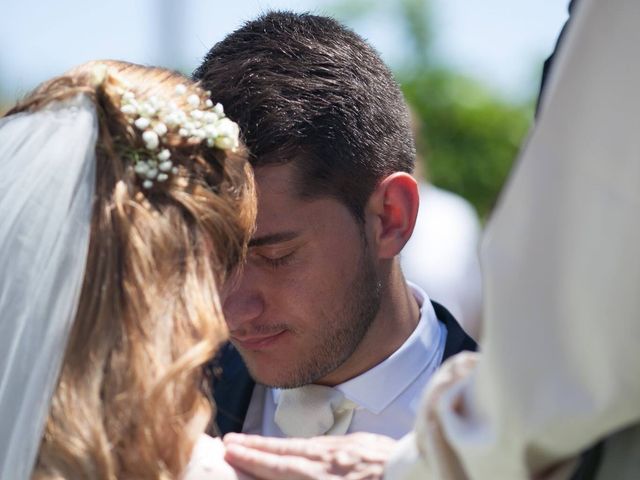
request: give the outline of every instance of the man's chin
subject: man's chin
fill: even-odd
[[[243,356],[250,375],[256,383],[263,385],[270,388],[287,389],[296,388],[316,382],[325,375],[331,372],[331,368],[319,369],[317,365],[303,365],[300,363],[295,363],[294,357],[288,357],[286,361],[274,362],[270,362],[266,359],[253,358],[249,355]]]
[[[313,380],[307,381],[301,377],[300,372],[292,367],[295,363],[291,358],[286,361],[271,361],[263,356],[257,355],[252,355],[253,352],[243,352],[240,350],[242,356],[248,369],[250,375],[256,383],[272,388],[278,388],[282,389],[298,387],[308,383],[312,383]]]
[[[302,346],[294,342],[288,331],[275,343],[265,348],[249,348],[232,337],[231,341],[236,347],[243,359],[252,378],[258,383],[273,388],[295,388],[315,382],[332,372],[342,364],[349,355],[333,352],[328,356],[323,350],[308,345]]]
[[[266,372],[262,369],[257,368],[253,369],[248,365],[249,373],[256,383],[272,388],[277,388],[282,389],[291,388],[295,385],[290,376],[281,372],[274,374],[274,372]]]
[[[284,371],[288,366],[290,369],[290,363],[274,358],[273,352],[267,353],[246,349],[231,340],[236,347],[240,354],[248,370],[250,375],[255,382],[270,387],[281,388],[280,385],[287,383],[288,372]]]

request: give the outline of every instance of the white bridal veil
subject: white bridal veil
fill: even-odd
[[[75,315],[85,269],[88,248],[95,179],[95,146],[98,128],[95,107],[86,96],[80,95],[71,100],[53,104],[37,113],[20,113],[0,120],[0,479],[28,479],[32,472],[71,326]]]

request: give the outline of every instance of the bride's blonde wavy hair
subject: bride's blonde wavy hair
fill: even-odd
[[[88,63],[44,84],[7,114],[38,110],[50,103],[84,93],[95,102],[99,120],[99,137],[96,148],[97,172],[90,244],[81,296],[33,474],[34,478],[120,478],[175,478],[184,470],[197,435],[205,429],[211,414],[202,365],[211,358],[227,334],[217,290],[242,261],[255,219],[254,185],[245,154],[209,148],[176,135],[169,140],[173,160],[180,165],[179,171],[160,187],[145,192],[124,153],[139,141],[139,135],[120,111],[121,82],[140,99],[158,96],[183,106],[186,96],[176,95],[176,85],[185,84],[190,92],[203,96],[204,91],[180,74],[160,68],[150,68],[121,62],[107,61]],[[98,64],[108,66],[106,77],[97,86],[92,75]]]

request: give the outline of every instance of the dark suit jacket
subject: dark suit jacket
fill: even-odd
[[[217,428],[212,433],[223,435],[229,432],[241,432],[255,384],[241,358],[239,353],[231,343],[226,343],[219,354],[213,361],[213,374],[212,379],[213,395],[217,406],[216,422]],[[453,355],[462,351],[475,351],[478,345],[465,333],[451,314],[439,304],[432,302],[437,318],[447,327],[447,335],[443,357],[443,361]]]

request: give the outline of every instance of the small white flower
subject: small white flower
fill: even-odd
[[[215,139],[213,138],[207,138],[206,142],[208,147],[214,147],[215,143]]]
[[[158,136],[155,131],[150,130],[146,130],[142,135],[143,140],[146,144],[146,148],[150,150],[155,150],[159,145],[159,140]]]
[[[205,138],[207,136],[204,130],[199,128],[193,130],[192,135],[193,136],[201,140]]]
[[[219,118],[217,114],[213,112],[205,112],[204,115],[203,120],[204,122],[209,124],[217,122]]]
[[[200,103],[200,99],[198,95],[194,94],[191,94],[187,99],[187,103],[194,108],[196,108],[198,107]]]
[[[210,124],[205,126],[203,130],[204,130],[207,138],[214,138],[218,136],[218,132],[217,128],[213,125]]]
[[[187,90],[187,88],[184,84],[180,84],[175,87],[175,93],[178,95],[182,95],[186,94]]]
[[[223,118],[218,122],[216,126],[220,135],[232,137],[237,137],[239,134],[239,128],[237,124],[227,118]]]
[[[163,172],[170,172],[173,166],[173,162],[169,160],[168,160],[159,164],[159,170]]]
[[[143,187],[146,189],[150,189],[153,185],[153,182],[150,180],[145,180],[143,183]]]
[[[178,133],[181,137],[185,137],[189,136],[189,131],[185,128],[180,128]]]
[[[142,161],[140,161],[135,165],[134,170],[137,174],[144,177],[149,169],[149,167],[146,162]]]
[[[157,112],[156,108],[154,108],[149,102],[145,102],[141,104],[140,104],[138,108],[138,113],[143,117],[153,117]]]
[[[177,110],[179,111],[175,112],[177,117],[178,118],[180,123],[182,123],[186,121],[187,119],[186,113],[182,110]]]
[[[226,150],[232,150],[236,148],[237,146],[233,139],[229,137],[225,136],[220,136],[215,139],[215,146],[221,149]]]
[[[158,166],[158,162],[156,160],[150,159],[146,161],[146,162],[150,169],[151,168],[155,168]]]
[[[174,167],[171,169],[171,173],[175,175],[178,174],[179,170],[177,167]]]
[[[136,107],[130,104],[126,104],[121,107],[120,111],[126,115],[134,115],[136,112]]]
[[[162,107],[164,103],[161,99],[156,96],[151,96],[149,99],[149,103],[153,108],[157,110],[161,108]]]
[[[235,150],[239,145],[239,128],[237,124],[227,118],[222,118],[216,125],[218,132],[218,136],[215,141],[215,146],[222,149],[228,149]]]
[[[158,175],[158,170],[154,168],[147,171],[146,176],[149,179],[155,179]]]
[[[159,175],[158,173],[157,180],[159,182],[164,182],[168,179],[168,175],[165,173],[160,173]]]
[[[165,116],[164,121],[167,126],[171,128],[178,126],[180,123],[178,115],[174,112],[172,112]]]
[[[145,130],[150,124],[150,120],[144,117],[139,117],[141,118],[136,119],[134,123],[137,128],[141,130]]]
[[[193,110],[191,113],[192,118],[199,120],[203,119],[205,113],[200,110],[196,109],[197,110]]]
[[[135,113],[137,113],[139,108],[139,104],[137,100],[134,99],[128,102],[127,103],[127,104],[132,106],[135,110]]]
[[[126,102],[130,102],[130,101],[135,99],[135,96],[133,92],[129,91],[126,91],[122,96],[122,100]]]
[[[211,99],[207,99],[205,102],[205,106],[208,108],[212,108],[213,107],[213,103]]]
[[[217,103],[213,109],[215,113],[221,116],[224,115],[224,109],[222,105],[223,104]]]
[[[154,130],[159,136],[163,136],[167,133],[168,129],[165,123],[159,122],[154,126]]]
[[[158,160],[162,162],[169,160],[170,156],[171,158],[171,154],[170,151],[167,149],[163,149],[157,156]]]

